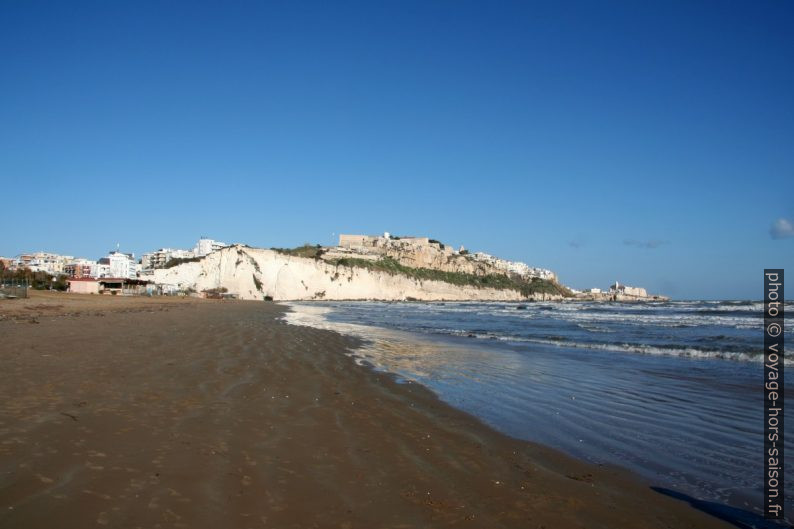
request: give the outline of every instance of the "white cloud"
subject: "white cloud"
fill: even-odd
[[[770,234],[773,239],[782,239],[787,238],[794,237],[794,225],[790,220],[783,218],[778,218],[772,225],[770,229]]]

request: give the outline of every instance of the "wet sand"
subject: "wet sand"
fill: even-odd
[[[398,384],[390,377],[356,365],[345,353],[356,344],[334,332],[288,325],[278,320],[285,308],[273,303],[106,297],[38,293],[28,300],[0,300],[0,527],[28,528],[147,527],[230,528],[245,527],[470,527],[707,528],[728,526],[680,502],[659,494],[625,471],[581,463],[546,447],[511,439],[437,400],[431,392],[413,384]]]

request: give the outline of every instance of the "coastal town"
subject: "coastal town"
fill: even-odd
[[[161,248],[137,257],[118,248],[95,260],[46,252],[25,253],[12,258],[0,257],[0,266],[4,283],[9,283],[5,276],[10,272],[20,279],[20,272],[45,274],[52,282],[40,282],[45,288],[62,289],[81,294],[146,295],[191,295],[199,297],[224,297],[246,299],[404,299],[412,300],[481,299],[573,299],[603,301],[632,301],[665,300],[663,296],[649,295],[644,288],[627,286],[616,282],[607,289],[594,288],[582,291],[563,286],[554,271],[500,258],[483,252],[470,252],[463,246],[456,248],[427,237],[395,236],[387,232],[380,235],[340,235],[337,246],[305,246],[294,249],[258,249],[239,244],[230,244],[202,236],[191,249]],[[283,269],[291,264],[295,270],[296,259],[306,259],[302,274],[293,278],[303,289],[295,289],[285,283]],[[359,275],[351,274],[346,282],[338,281],[339,271],[330,272],[330,267],[357,268]],[[379,283],[374,287],[356,288],[353,279],[362,284],[374,279]],[[392,287],[393,278],[382,281],[384,275],[408,275]],[[235,255],[232,267],[224,264],[223,255]],[[450,288],[449,283],[458,284],[457,292]],[[513,295],[510,290],[520,291],[523,295]],[[271,274],[264,273],[263,269],[276,270]]]
[[[162,248],[142,255],[138,260],[133,253],[122,252],[118,247],[102,257],[95,260],[41,251],[21,254],[12,258],[0,257],[0,270],[13,272],[27,270],[33,273],[44,273],[53,278],[64,277],[71,293],[89,293],[158,294],[169,293],[156,288],[153,282],[147,279],[155,268],[165,268],[180,260],[200,258],[226,246],[225,243],[208,238],[201,237],[192,250]]]

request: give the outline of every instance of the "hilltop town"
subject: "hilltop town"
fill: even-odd
[[[616,283],[608,290],[594,289],[578,291],[562,285],[554,271],[500,258],[481,252],[470,252],[463,247],[456,248],[426,237],[384,235],[340,235],[337,246],[304,246],[291,249],[262,249],[240,244],[231,245],[205,237],[200,238],[192,250],[163,248],[144,254],[137,261],[134,254],[121,252],[118,248],[97,260],[40,252],[20,255],[14,258],[0,258],[0,269],[4,276],[14,272],[19,279],[24,273],[45,274],[63,284],[72,292],[95,294],[105,293],[135,295],[188,295],[250,299],[318,300],[323,299],[440,300],[556,300],[567,299],[629,301],[661,300],[665,297],[648,295],[645,289]]]

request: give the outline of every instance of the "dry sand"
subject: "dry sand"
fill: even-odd
[[[654,492],[627,472],[580,463],[551,449],[502,436],[470,416],[446,406],[425,389],[355,365],[345,353],[354,343],[332,332],[288,325],[278,320],[285,308],[271,303],[36,294],[28,300],[0,300],[0,528],[168,527],[209,528],[401,527],[642,528],[706,528],[726,526],[687,505]]]

